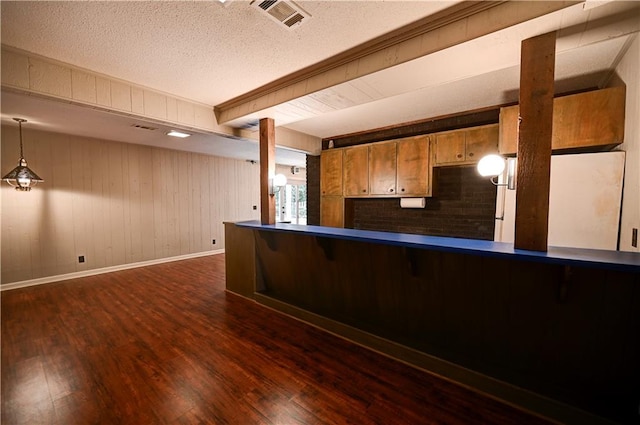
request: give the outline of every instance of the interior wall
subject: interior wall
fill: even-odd
[[[29,130],[28,123],[23,127],[24,153],[30,167],[46,181],[29,192],[18,192],[2,182],[2,237],[1,280],[3,284],[82,271],[221,249],[225,247],[223,222],[259,218],[259,165],[245,161],[62,134]],[[19,153],[17,126],[2,126],[2,171],[3,175],[16,166]],[[85,255],[85,262],[80,264],[77,258]]]
[[[640,38],[636,35],[630,47],[616,68],[616,73],[626,85],[625,132],[624,143],[618,148],[626,151],[625,176],[623,193],[620,234],[620,251],[640,251],[639,247],[632,247],[632,232],[634,228],[640,230],[640,130],[639,126],[640,108],[640,59]]]
[[[276,164],[276,174],[283,174],[287,179],[287,183],[292,184],[306,184],[307,177],[306,176],[306,168],[302,167],[293,167],[288,165],[284,165]],[[293,169],[296,168],[296,172],[294,175]]]

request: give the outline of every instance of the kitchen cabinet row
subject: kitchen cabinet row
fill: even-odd
[[[322,151],[321,168],[321,195],[353,197],[368,196],[430,196],[432,186],[430,176],[432,166],[463,165],[472,165],[486,154],[499,152],[504,155],[514,155],[517,150],[517,131],[519,120],[519,105],[501,108],[499,124],[495,124],[410,137],[388,141]],[[552,148],[554,152],[578,150],[607,150],[623,142],[625,111],[625,86],[620,86],[554,98]]]
[[[323,196],[332,195],[351,197],[368,196],[397,196],[401,194],[416,196],[428,196],[430,192],[430,148],[430,137],[425,135],[386,142],[323,151],[321,159],[321,192]]]
[[[498,152],[498,124],[409,137],[388,141],[324,150],[321,155],[321,225],[340,227],[344,227],[344,198],[427,197],[432,196],[433,186],[433,166],[467,165],[474,164],[484,155]]]
[[[498,152],[498,124],[410,137],[395,140],[322,151],[321,162],[321,196],[368,197],[417,197],[432,196],[432,166],[440,166],[474,164],[485,154]]]
[[[519,105],[500,108],[500,123],[409,137],[388,141],[324,150],[321,155],[321,225],[344,227],[344,198],[428,197],[433,195],[433,167],[465,165],[474,165],[485,155],[494,153],[510,156],[516,155],[519,120]],[[553,153],[578,152],[591,152],[609,150],[624,141],[625,101],[625,86],[618,86],[554,98],[552,149]]]

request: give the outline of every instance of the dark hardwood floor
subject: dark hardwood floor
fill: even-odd
[[[327,424],[547,424],[543,420],[363,348],[224,291],[224,255],[217,255],[3,292],[1,296],[2,360],[1,364],[2,424]]]

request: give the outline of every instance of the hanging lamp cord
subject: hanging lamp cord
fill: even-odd
[[[20,158],[22,159],[24,158],[23,151],[22,132],[22,121],[19,121],[19,130],[20,148]]]

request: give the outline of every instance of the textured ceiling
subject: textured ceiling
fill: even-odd
[[[2,43],[74,65],[210,105],[216,105],[305,67],[447,7],[456,2],[417,1],[299,1],[312,18],[295,30],[289,30],[270,20],[262,11],[242,0],[235,0],[225,5],[212,0],[191,2],[183,1],[81,1],[53,2],[45,1],[23,2],[2,1]]]

